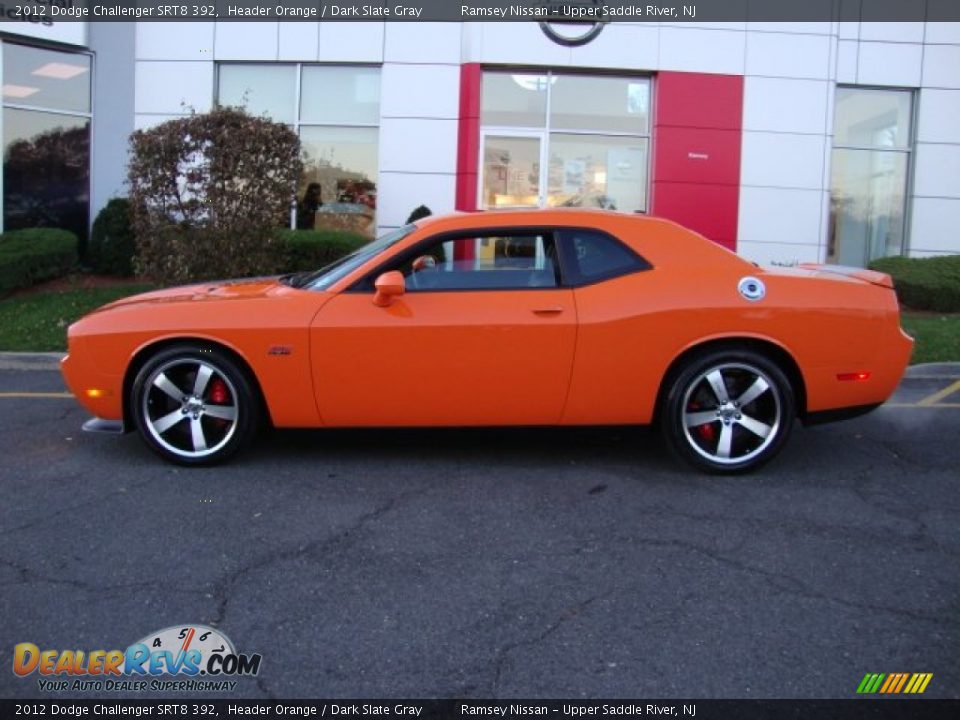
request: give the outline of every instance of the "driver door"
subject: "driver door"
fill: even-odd
[[[552,232],[528,230],[447,235],[423,242],[384,270],[399,270],[405,277],[405,292],[384,308],[373,304],[373,277],[331,299],[316,316],[311,329],[311,358],[319,411],[326,426],[536,425],[558,423],[563,411],[571,375],[577,318],[571,289],[562,287]]]

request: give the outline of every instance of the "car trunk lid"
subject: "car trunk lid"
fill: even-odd
[[[802,263],[797,266],[804,270],[831,275],[837,275],[855,279],[875,285],[891,289],[894,287],[892,277],[888,274],[857,267],[808,263]]]

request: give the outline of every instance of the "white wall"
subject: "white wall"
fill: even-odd
[[[452,211],[455,206],[461,51],[461,25],[456,23],[385,23],[381,88],[380,165],[377,220],[380,231],[403,225],[411,211],[423,203],[436,214]]]
[[[960,23],[611,23],[589,45],[573,48],[553,44],[534,23],[143,23],[137,25],[135,123],[138,128],[211,105],[214,91],[214,62],[220,60],[382,63],[378,225],[383,229],[399,226],[415,206],[425,203],[438,213],[454,209],[460,64],[464,62],[552,67],[611,68],[652,72],[667,70],[745,75],[738,245],[742,254],[752,259],[788,263],[826,258],[834,93],[837,83],[917,88],[917,127],[908,239],[911,255],[960,251],[960,182],[956,170],[960,146]]]

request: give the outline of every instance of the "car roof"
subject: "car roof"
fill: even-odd
[[[639,213],[631,214],[596,208],[546,208],[544,209],[517,209],[487,210],[472,212],[456,212],[429,216],[415,222],[416,227],[429,227],[433,230],[454,230],[479,227],[537,226],[569,225],[591,227],[610,227],[627,225],[635,227],[639,224],[658,225],[676,225],[672,221]]]

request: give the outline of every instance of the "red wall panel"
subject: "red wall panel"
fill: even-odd
[[[739,183],[741,132],[737,130],[724,130],[678,127],[661,127],[657,130],[656,139],[654,177],[657,182],[681,182],[705,184],[729,184],[732,177]]]
[[[735,249],[738,215],[742,122],[743,78],[739,76],[669,72],[657,74],[655,84],[651,197],[651,213],[680,223],[731,249]]]
[[[738,205],[739,189],[738,185],[703,184],[676,182],[669,182],[658,185],[656,215],[672,219],[732,250],[736,250],[737,215],[735,211]]]
[[[661,125],[679,127],[692,127],[740,130],[742,126],[743,76],[677,72],[662,72],[657,75],[657,103],[654,108],[656,116],[655,122]]]
[[[459,111],[457,169],[455,203],[457,211],[477,211],[478,180],[479,174],[480,100],[482,74],[480,63],[467,63],[461,65]]]

